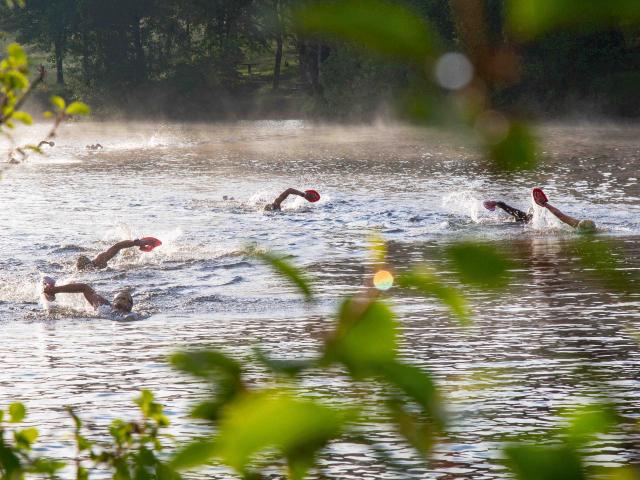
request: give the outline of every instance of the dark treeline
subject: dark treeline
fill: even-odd
[[[350,45],[304,37],[292,26],[292,12],[307,0],[29,0],[25,8],[11,10],[2,5],[1,29],[47,57],[56,90],[72,96],[81,96],[106,113],[109,108],[156,115],[206,117],[301,114],[355,119],[370,117],[411,82],[411,72],[402,64],[387,63],[364,54]],[[523,62],[518,84],[493,92],[497,101],[548,116],[568,111],[633,116],[640,114],[640,33],[616,29],[598,33],[554,33],[518,48]],[[412,7],[432,23],[449,49],[460,49],[448,0],[407,0]],[[487,22],[496,43],[510,41],[504,28],[502,0],[487,0]]]

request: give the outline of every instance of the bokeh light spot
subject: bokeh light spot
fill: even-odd
[[[374,285],[378,290],[385,291],[389,289],[393,286],[394,278],[392,274],[388,271],[384,270],[380,270],[374,275],[373,282]]]
[[[450,52],[441,56],[436,63],[435,68],[435,76],[438,84],[444,88],[451,90],[458,90],[468,85],[472,80],[474,72],[473,66],[464,54],[456,52]]]

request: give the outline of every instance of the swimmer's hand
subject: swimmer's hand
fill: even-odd
[[[541,188],[535,187],[537,188],[533,188],[532,193],[533,200],[534,200],[536,204],[542,207],[546,207],[548,203],[548,199],[547,197]]]

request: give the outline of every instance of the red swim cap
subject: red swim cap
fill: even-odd
[[[316,202],[320,200],[320,194],[315,190],[309,189],[311,190],[305,190],[305,192],[307,196],[307,200],[311,202]]]
[[[144,245],[139,247],[139,251],[140,250],[144,252],[150,252],[155,248],[161,245],[162,245],[162,243],[159,239],[152,237],[142,237],[141,240],[146,240],[151,242],[151,244],[149,245]]]
[[[545,206],[545,204],[549,202],[547,197],[541,188],[537,187],[532,189],[532,195],[535,202],[536,203],[541,206]]]

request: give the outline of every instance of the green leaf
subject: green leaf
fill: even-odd
[[[389,412],[393,423],[399,432],[422,456],[427,457],[431,450],[436,440],[436,431],[430,422],[426,422],[418,415],[409,409],[401,402],[397,400],[388,401]],[[402,467],[402,472],[406,469]]]
[[[213,421],[218,418],[220,408],[245,390],[242,377],[242,370],[240,364],[234,360],[218,352],[212,351],[197,351],[195,352],[185,352],[176,354],[171,357],[171,363],[178,369],[209,381],[216,387],[216,397],[214,401],[208,401],[199,405],[191,414],[196,418],[205,418]]]
[[[154,396],[152,392],[146,389],[143,389],[140,396],[134,400],[139,407],[145,418],[151,419],[155,421],[159,427],[169,426],[169,419],[163,414],[163,406],[160,404],[154,401]]]
[[[471,313],[465,298],[459,290],[444,284],[432,273],[426,270],[419,270],[415,269],[396,278],[398,286],[405,288],[415,289],[424,295],[429,296],[434,296],[449,307],[450,311],[454,314],[462,325],[467,325],[471,323]]]
[[[30,470],[35,473],[47,475],[52,478],[55,478],[55,474],[60,470],[66,467],[66,463],[64,462],[52,460],[44,458],[38,458],[33,462],[33,466]]]
[[[14,438],[18,447],[25,449],[30,449],[31,445],[35,442],[38,436],[38,429],[31,427],[18,431],[14,431]]]
[[[259,362],[271,370],[272,372],[289,376],[295,376],[307,369],[312,368],[317,364],[317,359],[305,360],[282,360],[269,358],[262,350],[256,348],[256,357]]]
[[[155,468],[156,480],[180,480],[183,478],[177,472],[165,463],[158,463]]]
[[[324,34],[358,44],[362,47],[389,57],[394,60],[405,60],[422,66],[434,50],[435,36],[432,29],[419,14],[400,4],[378,0],[342,0],[330,2],[319,2],[298,11],[296,15],[296,22],[303,31],[310,34]]]
[[[398,330],[398,325],[391,310],[383,303],[379,301],[348,299],[342,305],[339,313],[338,324],[334,337],[328,340],[325,349],[325,360],[331,362],[339,362],[345,365],[354,377],[359,378],[377,374],[383,365],[394,360],[396,355]]]
[[[423,412],[431,418],[440,429],[444,428],[446,421],[442,404],[435,385],[431,377],[416,366],[394,362],[390,362],[382,366],[381,373],[385,380],[395,386],[422,407]]]
[[[219,434],[217,440],[217,454],[224,463],[242,474],[255,455],[267,449],[275,448],[287,458],[292,478],[301,479],[312,464],[317,451],[324,447],[330,440],[338,437],[349,420],[355,416],[352,412],[342,411],[325,406],[311,400],[297,398],[285,392],[274,390],[268,390],[244,395],[225,408],[219,428]]]
[[[67,405],[66,407],[65,405],[65,409],[74,422],[75,429],[78,430],[82,427],[83,424],[81,419],[79,417],[75,412],[71,406]]]
[[[215,450],[216,446],[214,442],[206,440],[199,440],[190,443],[180,450],[173,458],[170,462],[170,467],[176,470],[186,470],[209,463],[215,455]]]
[[[23,472],[21,463],[19,458],[14,452],[14,450],[7,448],[0,448],[0,465],[2,469],[3,478],[23,478]]]
[[[597,435],[607,433],[613,428],[620,423],[621,419],[615,410],[611,405],[606,405],[597,404],[593,405],[585,405],[570,411],[568,415],[569,424],[566,428],[563,436],[573,445],[577,448],[583,447],[588,443],[594,440]]]
[[[13,118],[20,121],[24,124],[28,125],[32,125],[33,124],[33,120],[31,116],[27,113],[22,111],[17,111],[13,113],[12,118]]]
[[[198,404],[194,407],[190,413],[191,417],[201,419],[208,420],[213,422],[218,420],[220,411],[222,407],[226,402],[222,401],[205,401]]]
[[[47,119],[54,117],[55,114],[53,112],[49,111],[45,111],[43,114],[44,118],[48,118]]]
[[[22,90],[26,89],[29,85],[29,81],[27,77],[19,71],[15,70],[11,70],[6,73],[3,80],[4,84],[11,90]]]
[[[185,352],[174,354],[169,361],[178,369],[196,376],[207,379],[211,378],[217,374],[223,373],[229,377],[236,379],[240,381],[242,372],[240,364],[238,362],[223,354],[215,351],[197,351],[193,352]]]
[[[578,452],[567,445],[549,446],[517,445],[505,448],[505,452],[508,458],[508,464],[512,472],[518,480],[587,480]]]
[[[451,246],[446,249],[446,253],[449,259],[452,263],[462,282],[469,284],[478,286],[482,288],[493,289],[503,288],[507,286],[511,277],[509,270],[512,266],[510,262],[493,247],[485,244],[465,243],[459,243]]]
[[[562,28],[573,27],[582,30],[602,30],[623,25],[640,25],[640,3],[636,0],[611,0],[604,2],[600,0],[509,0],[506,6],[507,20],[512,31],[523,38],[528,39],[549,31]]]
[[[301,292],[307,301],[313,300],[313,293],[309,284],[309,281],[302,270],[288,262],[285,257],[280,256],[268,253],[259,252],[254,250],[249,252],[257,258],[272,267],[277,273],[291,281]]]
[[[14,8],[16,4],[20,7],[23,8],[25,5],[25,0],[5,0],[6,4],[9,8]]]
[[[16,402],[11,404],[10,404],[9,408],[10,422],[14,423],[18,423],[24,420],[26,416],[26,408],[22,403]]]
[[[533,170],[537,165],[536,148],[536,141],[526,125],[516,122],[510,125],[505,137],[496,142],[489,141],[487,147],[489,156],[499,170],[506,171],[514,171]]]
[[[89,106],[82,102],[74,101],[67,107],[66,112],[67,115],[90,115],[90,110]]]
[[[64,110],[66,105],[66,103],[62,97],[56,95],[52,96],[51,96],[50,100],[52,104],[60,110]]]
[[[15,43],[11,43],[7,48],[8,55],[16,64],[21,65],[25,64],[27,61],[27,56],[23,48],[19,44]]]

